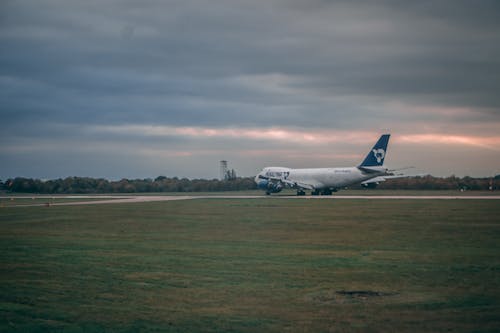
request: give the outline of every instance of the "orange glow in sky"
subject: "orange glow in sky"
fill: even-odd
[[[489,137],[458,135],[429,134],[428,134],[415,134],[411,135],[403,135],[398,138],[400,142],[413,143],[431,144],[450,145],[461,145],[474,146],[492,150],[500,151],[500,136],[489,136]]]
[[[148,136],[179,136],[203,139],[218,138],[289,142],[313,145],[317,145],[335,143],[345,143],[364,144],[372,141],[383,133],[360,131],[333,131],[322,129],[311,131],[295,129],[274,127],[265,129],[257,128],[234,128],[186,127],[164,126],[122,125],[120,126],[99,126],[92,129],[93,131],[121,134],[130,134]],[[419,144],[458,145],[463,145],[479,147],[491,150],[500,151],[500,136],[456,135],[446,134],[420,133],[422,134],[395,135],[395,139],[402,143]]]

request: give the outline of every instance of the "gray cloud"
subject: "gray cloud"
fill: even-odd
[[[358,1],[228,1],[144,1],[140,3],[123,1],[86,1],[81,3],[47,0],[28,3],[5,1],[0,4],[0,116],[5,129],[0,135],[4,150],[15,151],[16,142],[49,142],[53,139],[79,142],[83,145],[95,145],[97,141],[80,129],[88,126],[137,124],[221,128],[266,128],[279,126],[314,131],[328,129],[335,131],[353,130],[378,132],[385,130],[408,133],[436,131],[452,135],[495,135],[495,124],[500,124],[500,6],[497,1],[419,1]],[[163,137],[165,149],[175,151],[183,149],[216,151],[225,143],[212,139],[202,145],[186,143],[187,138]],[[136,144],[136,149],[156,146],[157,139],[99,133],[100,142],[127,142]],[[30,158],[19,154],[0,157],[11,166],[0,177],[13,176],[16,168]],[[249,150],[253,142],[240,140],[237,146]],[[277,150],[286,146],[266,143]],[[89,169],[101,167],[93,157],[94,163]],[[447,173],[443,166],[438,172]]]

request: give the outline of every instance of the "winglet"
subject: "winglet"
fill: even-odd
[[[360,167],[371,167],[382,166],[386,155],[388,142],[389,142],[390,134],[383,134],[379,139],[359,166]]]

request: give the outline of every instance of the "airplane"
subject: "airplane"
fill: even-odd
[[[399,174],[395,174],[392,170],[388,170],[384,165],[390,134],[383,134],[369,152],[360,165],[352,167],[336,168],[318,168],[296,169],[284,167],[265,167],[254,179],[260,189],[265,190],[267,195],[280,192],[286,186],[297,189],[297,195],[305,195],[305,190],[310,190],[312,195],[330,195],[340,189],[353,184],[360,184],[366,187],[373,187],[387,179],[394,178],[405,177],[405,175]]]

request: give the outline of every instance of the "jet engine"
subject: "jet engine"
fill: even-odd
[[[361,186],[365,188],[372,189],[376,188],[378,184],[379,183],[374,182],[372,183],[362,183]]]
[[[261,179],[258,184],[258,187],[263,190],[265,190],[267,194],[273,193],[277,193],[282,191],[283,187],[284,186],[280,183],[282,182],[275,182],[265,179]]]

